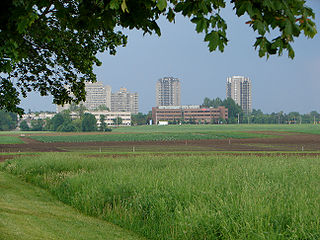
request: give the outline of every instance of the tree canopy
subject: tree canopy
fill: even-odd
[[[0,131],[6,131],[15,129],[17,125],[18,120],[17,118],[17,114],[11,112],[7,112],[2,110],[0,110]]]
[[[241,107],[231,98],[227,98],[223,100],[221,100],[218,96],[215,100],[213,97],[212,101],[210,98],[206,97],[205,96],[202,106],[205,107],[212,107],[216,108],[220,106],[223,106],[227,108],[228,110],[228,123],[237,123],[239,119],[242,119],[244,114],[244,113]]]
[[[204,33],[204,41],[208,42],[209,51],[218,50],[222,52],[227,44],[227,24],[220,14],[220,10],[226,6],[226,0],[139,0],[132,1],[123,0],[0,0],[0,109],[22,113],[23,109],[18,107],[21,96],[26,97],[29,91],[38,91],[42,96],[52,94],[54,103],[61,104],[74,102],[78,103],[85,99],[85,81],[97,81],[93,69],[94,64],[100,66],[101,62],[96,57],[96,53],[107,51],[111,54],[115,54],[117,46],[126,46],[127,38],[120,29],[138,29],[145,33],[162,35],[157,22],[162,15],[170,22],[174,22],[176,14],[182,14],[195,24],[197,33]],[[247,15],[247,24],[257,32],[257,36],[254,46],[258,51],[260,57],[276,54],[281,55],[285,49],[291,59],[295,56],[291,44],[303,32],[305,36],[312,38],[316,33],[313,10],[305,5],[305,0],[230,0],[237,16]],[[271,40],[269,36],[275,36]]]
[[[98,130],[97,129],[97,122],[95,116],[89,113],[85,113],[83,117],[81,125],[82,129],[81,130],[85,132],[94,131]]]

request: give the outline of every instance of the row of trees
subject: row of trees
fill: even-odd
[[[131,117],[131,123],[133,126],[138,125],[144,125],[149,124],[149,123],[152,118],[152,112],[150,111],[146,114],[140,112],[137,114],[132,114]]]
[[[320,118],[320,114],[319,113],[315,111],[311,111],[310,113],[305,114],[301,114],[298,112],[291,112],[287,113],[287,114],[282,111],[278,112],[274,112],[269,114],[263,113],[259,108],[258,110],[254,109],[253,110],[250,115],[243,119],[242,118],[242,122],[246,123],[250,123],[271,124],[299,124],[306,123],[313,124],[318,123]]]
[[[270,113],[264,113],[259,109],[253,109],[249,115],[244,114],[240,106],[235,103],[232,99],[221,100],[220,98],[213,99],[205,98],[202,107],[213,107],[224,106],[228,108],[229,118],[226,122],[222,119],[218,122],[229,123],[238,123],[238,118],[240,123],[271,124],[310,124],[319,123],[320,119],[320,114],[316,110],[306,114],[301,114],[298,112],[294,112],[284,113],[283,111]],[[24,131],[61,131],[65,132],[86,131],[111,131],[111,129],[107,127],[104,114],[100,116],[100,124],[98,128],[96,118],[91,113],[83,113],[78,119],[71,119],[69,111],[64,111],[57,114],[51,119],[35,119],[30,121],[30,124],[25,120],[20,123],[20,129]],[[17,114],[0,110],[0,131],[6,131],[15,129],[18,124]],[[152,113],[151,110],[148,114],[140,113],[132,115],[132,125],[145,125],[149,123],[152,118]],[[117,118],[113,120],[115,126],[121,125],[123,119]],[[182,123],[191,124],[198,124],[194,119],[187,119]],[[173,121],[172,124],[178,124],[180,121]]]
[[[17,126],[18,121],[17,116],[17,114],[11,112],[7,112],[2,110],[0,110],[0,131],[7,131],[15,129]]]
[[[294,112],[284,113],[283,111],[277,112],[273,112],[269,114],[267,113],[263,113],[260,109],[256,110],[254,108],[250,114],[245,114],[240,106],[234,102],[234,100],[230,98],[223,100],[219,98],[211,99],[206,97],[203,102],[202,106],[207,107],[212,107],[225,106],[228,110],[228,123],[244,123],[269,124],[286,124],[315,123],[319,122],[320,118],[320,114],[316,111],[312,111],[306,114],[301,114],[298,112]]]
[[[20,124],[20,129],[24,131],[29,131],[27,130],[36,131],[52,131],[73,132],[77,132],[81,131],[85,132],[98,131],[111,131],[111,129],[107,128],[107,124],[105,122],[105,116],[103,115],[100,116],[100,120],[101,124],[98,128],[97,123],[95,116],[89,113],[85,113],[80,117],[76,119],[71,119],[69,111],[64,111],[57,114],[51,119],[47,119],[43,120],[44,119],[31,120],[30,128],[26,120],[22,121]]]
[[[213,98],[212,100],[206,97],[203,102],[202,106],[205,107],[212,107],[216,108],[220,106],[223,106],[227,108],[228,110],[228,118],[227,123],[237,123],[239,118],[239,120],[244,118],[244,113],[241,107],[237,104],[235,102],[233,99],[229,98],[223,100],[217,97],[216,99]]]

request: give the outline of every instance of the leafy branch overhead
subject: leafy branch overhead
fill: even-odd
[[[84,81],[96,81],[96,77],[93,72],[93,65],[101,66],[101,62],[96,57],[96,53],[107,51],[111,54],[115,54],[117,47],[126,45],[127,37],[118,29],[137,29],[145,33],[162,35],[157,22],[163,14],[169,22],[174,22],[177,13],[187,17],[195,26],[196,32],[204,34],[204,41],[208,43],[209,51],[218,50],[222,52],[227,44],[227,24],[220,14],[220,10],[226,7],[226,0],[99,0],[0,0],[0,7],[0,81],[0,109],[17,112],[21,114],[23,110],[19,108],[20,96],[26,97],[28,92],[37,91],[42,95],[52,94],[54,103],[59,104],[74,102],[78,103],[85,100]],[[294,51],[290,43],[303,32],[305,36],[312,38],[316,33],[313,11],[305,5],[305,0],[230,0],[237,16],[245,16],[248,25],[252,27],[258,34],[254,46],[258,51],[260,57],[276,54],[281,55],[286,49],[290,58],[294,58]],[[278,35],[274,39],[268,39],[270,35]]]

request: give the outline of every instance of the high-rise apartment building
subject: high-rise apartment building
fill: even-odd
[[[120,88],[120,91],[116,93],[112,93],[111,96],[111,111],[118,112],[130,112],[133,114],[137,114],[138,112],[138,93],[132,93],[128,92],[126,88]]]
[[[111,87],[107,85],[105,87],[102,82],[94,82],[96,83],[87,82],[86,84],[85,82],[86,97],[86,101],[83,103],[85,107],[89,110],[99,109],[98,108],[99,106],[104,105],[110,109],[111,107]]]
[[[86,101],[79,104],[83,104],[86,108],[88,110],[95,110],[99,108],[99,106],[103,105],[110,109],[111,107],[111,88],[109,85],[105,85],[104,86],[102,82],[96,82],[94,83],[90,82],[86,82],[85,85],[86,97]],[[69,109],[70,105],[71,104],[65,104],[64,106],[58,105],[57,108],[57,112],[61,112],[61,111]]]
[[[241,106],[242,110],[247,114],[251,112],[252,111],[252,107],[251,86],[251,81],[249,78],[241,76],[232,76],[234,77],[229,77],[227,78],[226,91],[226,97],[228,98],[232,98],[237,104]]]
[[[180,82],[178,78],[169,77],[165,77],[163,78],[158,80],[156,84],[156,106],[180,106],[181,104],[180,97],[181,99],[181,93]]]

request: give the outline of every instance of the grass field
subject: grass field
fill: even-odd
[[[143,239],[131,233],[105,221],[83,215],[78,212],[74,209],[61,203],[53,196],[44,190],[22,181],[16,177],[2,172],[0,172],[0,240],[18,240],[59,239],[63,240],[74,239],[81,239],[85,240],[92,239],[112,239],[116,240],[131,239]]]
[[[100,134],[85,135],[77,134],[65,136],[61,135],[39,136],[30,136],[30,138],[43,142],[84,142],[107,141],[119,142],[124,141],[150,141],[161,142],[165,141],[188,140],[194,140],[217,139],[239,138],[243,139],[248,138],[263,138],[270,137],[270,135],[256,133],[240,132],[231,132],[221,131],[217,132],[211,131],[212,132],[207,132],[201,131],[203,132],[160,132],[138,133],[114,134],[109,134],[107,133],[102,135]]]
[[[320,157],[279,156],[240,156],[208,154],[204,155],[199,154],[182,156],[169,154],[155,156],[151,154],[120,155],[116,157],[91,157],[75,153],[52,153],[6,161],[0,165],[1,170],[16,175],[29,182],[46,189],[60,200],[89,215],[96,216],[151,239],[320,239],[320,222],[319,218],[320,206]]]
[[[45,131],[0,131],[0,136],[3,135],[14,135],[29,134],[35,134],[44,133],[48,133]]]
[[[25,143],[22,140],[17,137],[13,136],[0,136],[0,144],[18,144]]]
[[[235,132],[244,131],[271,131],[290,132],[307,133],[316,134],[320,134],[320,124],[290,124],[292,125],[284,124],[223,124],[219,125],[215,124],[213,125],[210,124],[206,125],[178,125],[158,126],[154,125],[148,126],[122,127],[113,129],[113,132],[192,132],[197,131],[195,132],[220,131],[232,131],[230,132],[237,131]]]

